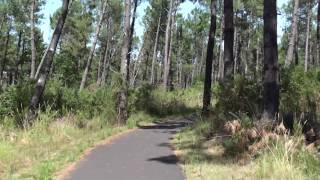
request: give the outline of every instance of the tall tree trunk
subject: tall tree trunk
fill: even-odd
[[[36,71],[34,79],[38,79],[39,77],[40,71],[44,63],[45,57],[46,56],[43,56],[37,68],[37,71]],[[73,4],[74,0],[68,0],[70,1],[68,9],[70,9],[72,5],[72,2]],[[47,54],[49,50],[49,46],[48,46],[44,54]],[[61,47],[61,42],[60,44],[60,49]],[[87,43],[85,40],[85,44]],[[55,67],[50,68],[52,69]]]
[[[165,39],[165,46],[164,63],[164,70],[163,81],[163,85],[165,90],[168,90],[169,83],[170,65],[170,57],[169,59],[170,53],[170,48],[171,36],[172,20],[173,2],[173,0],[170,0],[170,5],[168,14],[166,30]]]
[[[20,61],[21,55],[20,57],[21,52],[21,48],[22,36],[22,30],[19,31],[17,46],[16,55],[16,62],[15,60],[16,67],[14,67],[14,69],[12,71],[13,75],[13,79],[12,84],[14,84],[16,79],[17,79],[18,75],[17,76],[18,66]]]
[[[174,6],[173,15],[170,17],[172,18],[171,21],[171,28],[170,26],[171,31],[170,44],[169,51],[168,62],[169,74],[168,81],[167,83],[170,91],[172,91],[174,87],[173,82],[173,71],[171,63],[172,61],[173,42],[174,29],[176,28],[173,27],[175,23],[176,9],[176,2],[178,1],[175,1]]]
[[[296,41],[298,28],[298,14],[299,4],[299,0],[294,0],[294,10],[292,19],[291,32],[289,40],[288,51],[287,49],[287,54],[285,62],[285,66],[289,66],[291,65],[293,60]]]
[[[317,15],[317,36],[316,34],[317,40],[317,46],[316,44],[317,50],[317,54],[316,59],[317,57],[317,63],[319,67],[320,65],[320,0],[318,0],[318,7],[317,12],[318,10]]]
[[[49,47],[44,55],[44,61],[42,66],[40,70],[39,77],[36,83],[33,95],[30,102],[29,111],[25,120],[24,125],[27,128],[30,124],[35,118],[37,114],[37,110],[39,106],[39,103],[42,97],[48,77],[53,60],[54,55],[61,35],[67,16],[69,9],[69,4],[70,0],[63,0],[62,10],[52,37]]]
[[[3,85],[4,71],[6,70],[7,58],[9,47],[10,38],[11,24],[10,24],[7,31],[6,36],[5,46],[3,59],[1,63],[0,79],[0,85]]]
[[[158,43],[159,35],[160,27],[161,19],[161,15],[160,15],[158,20],[158,24],[157,29],[155,42],[153,52],[152,62],[151,75],[150,80],[150,84],[154,84],[155,82],[155,71],[154,73],[155,66],[157,55]]]
[[[216,25],[216,0],[211,0],[211,18],[208,43],[207,48],[206,66],[205,73],[204,89],[203,100],[203,105],[202,114],[206,116],[207,114],[208,116],[210,106],[211,104],[211,93],[212,75],[211,77],[212,71],[213,57],[215,41]]]
[[[233,7],[233,0],[224,0],[224,21],[225,25],[224,30],[224,42],[225,40],[224,49],[224,59],[225,63],[224,68],[224,78],[228,79],[227,80],[231,78],[233,74],[234,62],[233,56],[234,32],[234,24],[233,19],[234,14]]]
[[[234,52],[234,75],[237,74],[238,70],[239,66],[238,68],[238,63],[239,59],[238,56],[239,56],[238,52],[240,51],[238,51],[240,47],[239,48],[240,44],[240,34],[238,38],[237,36],[238,36],[237,30],[235,27],[235,31],[234,44],[234,50],[233,48]]]
[[[258,44],[257,46],[258,46],[256,49],[256,65],[255,69],[256,77],[258,76],[260,67],[260,60],[259,51],[259,43],[256,44]],[[257,41],[258,42],[259,42],[259,37]]]
[[[136,17],[136,13],[138,4],[138,0],[134,0],[134,7],[132,20],[130,28],[130,32],[129,45],[129,50],[127,56],[128,56],[127,59],[127,80],[129,83],[130,79],[130,65],[132,49],[133,39],[135,23]]]
[[[305,53],[304,67],[304,71],[307,72],[308,70],[309,53],[309,48],[310,32],[311,19],[312,13],[311,0],[308,0],[307,6],[308,8],[307,23],[306,36]]]
[[[83,74],[81,83],[79,91],[82,91],[84,88],[88,77],[88,73],[89,73],[91,67],[92,61],[96,48],[96,46],[100,32],[102,25],[106,9],[107,9],[107,3],[105,2],[103,6],[102,12],[100,16],[99,22],[98,22],[94,39],[90,53],[88,57],[84,73]]]
[[[110,17],[107,26],[108,30],[109,29],[107,36],[107,40],[104,54],[102,68],[101,76],[97,83],[100,86],[104,86],[106,82],[107,72],[108,69],[110,64],[110,56],[109,52],[110,44],[112,33],[111,26],[112,28],[112,20]]]
[[[143,78],[141,78],[145,81],[147,81],[148,78],[147,78],[149,70],[149,52],[147,51],[144,58],[145,60],[145,65],[144,69]]]
[[[34,13],[36,5],[36,0],[32,0],[31,5],[31,10],[30,19],[31,29],[30,33],[31,37],[31,64],[30,79],[34,79],[35,75],[36,58],[36,53],[35,36],[35,24]]]
[[[97,72],[97,83],[96,81],[97,85],[98,85],[101,78],[102,70],[102,66],[106,50],[106,45],[104,48],[100,47],[102,48],[100,49],[104,49],[100,52],[100,58],[98,63]]]
[[[223,36],[224,28],[224,17],[222,12],[221,17],[221,32],[220,41],[219,60],[218,65],[219,63],[218,72],[218,80],[220,81],[224,79],[224,34]]]
[[[270,122],[275,119],[279,109],[279,75],[278,56],[277,33],[277,15],[276,0],[264,0],[264,12],[263,16],[264,22],[264,73],[263,84],[264,90],[263,95],[264,107],[262,120],[266,122]]]
[[[124,28],[123,43],[121,55],[121,64],[120,71],[122,80],[121,85],[121,87],[118,98],[118,105],[117,110],[118,114],[117,121],[118,119],[118,124],[124,124],[126,121],[128,117],[127,107],[128,91],[128,77],[127,72],[128,74],[127,68],[129,48],[131,34],[130,36],[130,26],[131,6],[131,0],[125,0],[124,4],[125,2]]]

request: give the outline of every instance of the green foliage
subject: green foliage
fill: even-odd
[[[113,92],[111,88],[101,88],[92,92],[85,90],[79,93],[77,89],[70,88],[63,86],[62,82],[57,80],[52,80],[48,82],[44,95],[42,99],[42,111],[46,111],[46,109],[50,109],[53,111],[57,111],[59,116],[65,116],[69,114],[74,114],[78,115],[80,119],[91,119],[95,117],[100,117],[106,121],[109,120],[109,124],[110,122],[115,119],[115,104]],[[15,118],[16,125],[21,125],[27,108],[28,108],[29,103],[33,88],[32,83],[28,82],[22,84],[14,86],[10,86],[7,90],[0,94],[0,115],[1,119],[7,116]]]
[[[223,115],[231,118],[232,116],[233,119],[239,117],[245,116],[254,117],[258,117],[262,107],[261,108],[262,97],[261,93],[262,89],[261,85],[254,80],[249,80],[244,77],[240,75],[236,75],[233,81],[223,86],[223,85],[216,84],[216,86],[214,89],[214,95],[217,99],[216,110],[214,111],[220,112],[225,114]],[[238,117],[233,117],[236,115]]]
[[[0,94],[0,118],[2,119],[7,116],[15,117],[15,121],[17,124],[21,124],[21,121],[23,117],[21,114],[24,110],[29,105],[29,101],[30,99],[33,86],[28,82],[26,82],[15,86],[11,86],[7,88],[4,92]]]
[[[145,112],[156,116],[163,117],[173,115],[186,114],[194,112],[195,108],[198,108],[200,103],[197,104],[201,95],[197,96],[199,91],[192,88],[185,90],[177,90],[169,92],[166,92],[162,89],[155,89],[149,85],[144,85],[131,92],[130,103],[130,107],[129,105],[131,111],[145,111]]]
[[[297,67],[293,67],[289,69],[285,69],[282,73],[282,79],[281,102],[280,107],[281,111],[286,112],[293,112],[298,113],[305,112],[320,113],[320,78],[320,74],[319,70],[313,70],[305,73],[302,67],[298,66]]]

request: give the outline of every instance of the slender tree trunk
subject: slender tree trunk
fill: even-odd
[[[237,37],[238,34],[236,29],[235,27],[235,31],[234,44],[234,50],[233,48],[234,52],[234,75],[237,74],[238,70],[239,66],[238,68],[238,62],[239,60],[238,55],[239,57],[238,51],[239,53],[238,49],[239,51],[239,44],[241,44],[237,42],[239,41],[240,43],[240,37]]]
[[[133,39],[135,23],[136,17],[136,13],[138,4],[138,0],[134,0],[134,7],[132,20],[130,28],[130,32],[129,47],[129,52],[127,56],[128,56],[127,59],[127,81],[131,80],[130,79],[130,65],[132,49]]]
[[[104,86],[106,82],[107,72],[107,71],[109,67],[110,60],[109,58],[108,47],[110,46],[107,46],[105,50],[104,56],[103,58],[102,71],[101,76],[98,82],[99,87],[100,86]]]
[[[178,68],[177,66],[178,77],[177,81],[180,87],[182,87],[182,78],[183,74],[182,67],[181,50],[181,44],[179,44],[178,52],[177,57],[177,62]]]
[[[69,4],[70,0],[63,0],[62,10],[55,29],[48,49],[44,55],[44,60],[43,65],[40,70],[39,77],[36,83],[33,95],[30,102],[29,111],[25,120],[25,125],[24,123],[25,128],[29,126],[30,124],[35,118],[37,114],[37,110],[39,106],[40,101],[42,97],[48,77],[53,60],[54,55],[61,35],[69,9]]]
[[[165,90],[168,90],[169,82],[170,64],[170,57],[169,59],[170,49],[171,34],[172,22],[172,18],[173,4],[173,0],[170,0],[170,5],[168,14],[166,30],[165,39],[165,46],[164,63],[164,70],[163,81],[163,85]]]
[[[36,71],[34,79],[38,79],[40,72],[41,69],[43,65],[45,58],[44,60],[45,56],[43,56],[37,68],[37,71]],[[74,0],[68,0],[70,1],[69,4],[69,5],[68,9],[70,9],[72,5],[72,2],[73,4]],[[49,46],[48,46],[44,54],[47,54],[49,50]],[[60,44],[60,49],[61,47],[61,42]],[[50,68],[53,69],[53,68],[54,67]]]
[[[278,56],[277,33],[277,15],[276,0],[264,0],[264,13],[263,17],[264,21],[264,73],[263,84],[264,90],[263,94],[264,108],[262,120],[266,122],[270,122],[275,119],[279,109],[279,75]]]
[[[293,60],[295,47],[297,35],[298,27],[298,14],[299,4],[299,0],[294,0],[294,9],[291,28],[291,33],[290,35],[288,48],[287,55],[285,62],[285,66],[289,66],[291,65]]]
[[[8,52],[10,39],[11,24],[10,24],[7,31],[6,36],[5,46],[3,59],[1,63],[0,79],[0,85],[3,85],[4,72],[6,69],[6,65],[8,60],[7,59]]]
[[[30,79],[34,79],[35,77],[36,56],[36,52],[35,37],[35,24],[34,13],[36,5],[36,0],[32,0],[31,5],[31,10],[30,19],[31,29],[30,33],[31,37],[31,64]]]
[[[128,117],[127,107],[128,91],[128,77],[127,73],[128,73],[127,69],[129,48],[130,44],[130,36],[131,38],[130,31],[130,26],[131,6],[131,0],[125,0],[124,4],[125,2],[124,28],[123,43],[121,55],[121,66],[120,71],[121,73],[122,83],[118,98],[118,105],[117,109],[118,115],[117,119],[119,125],[125,123]]]
[[[170,17],[172,18],[171,21],[171,25],[170,29],[171,29],[170,37],[171,35],[170,40],[170,44],[169,51],[168,62],[167,66],[168,64],[169,74],[168,81],[167,83],[170,91],[172,91],[174,89],[173,80],[173,71],[171,63],[172,61],[173,42],[174,29],[176,28],[173,27],[175,23],[176,9],[176,3],[173,4],[175,4],[173,8],[174,8],[173,15]]]
[[[317,19],[317,36],[316,34],[317,40],[316,46],[317,48],[317,56],[316,54],[317,62],[318,66],[320,66],[320,0],[318,0]]]
[[[243,58],[244,62],[244,73],[245,77],[247,77],[249,69],[249,65],[248,61],[250,57],[249,58],[250,49],[249,51],[251,40],[249,36],[248,39],[249,39],[248,41],[245,53],[245,58]]]
[[[2,14],[0,14],[1,15],[0,26],[0,32],[2,29],[6,18],[2,16],[5,16]]]
[[[147,78],[149,70],[148,66],[149,68],[149,52],[146,52],[144,59],[145,59],[145,65],[144,69],[143,78],[141,78],[145,81],[147,81],[148,78]]]
[[[107,9],[107,3],[105,2],[103,6],[103,8],[102,12],[100,16],[99,22],[98,22],[94,39],[90,53],[88,57],[86,67],[82,77],[82,79],[79,91],[82,91],[84,88],[88,77],[88,73],[89,73],[91,67],[92,61],[96,48],[96,46],[100,32],[102,25],[106,9]]]
[[[134,63],[134,68],[132,74],[133,74],[132,79],[130,83],[132,87],[135,87],[136,83],[136,79],[140,71],[141,67],[141,65],[139,61],[138,61]]]
[[[107,28],[109,29],[107,37],[107,41],[104,54],[103,60],[102,71],[100,79],[98,81],[98,85],[100,86],[104,86],[106,82],[107,72],[108,68],[109,70],[110,59],[111,61],[109,54],[110,43],[112,34],[111,25],[111,20],[112,22],[111,17],[108,22]]]
[[[224,59],[225,63],[224,68],[224,78],[228,79],[232,78],[234,66],[233,52],[234,36],[234,27],[233,18],[234,14],[233,7],[233,0],[224,0],[224,21],[225,25],[224,30],[224,39],[225,43],[224,54]]]
[[[21,46],[22,38],[22,30],[19,31],[17,46],[16,57],[16,64],[15,62],[16,66],[15,69],[13,69],[14,78],[13,79],[12,84],[14,84],[16,79],[17,79],[18,75],[17,76],[18,65],[20,61]]]
[[[97,80],[96,82],[98,85],[101,78],[102,70],[102,66],[106,50],[105,51],[106,47],[106,45],[100,53],[100,58],[98,63],[97,72]],[[102,47],[101,48],[102,50]]]
[[[308,0],[308,5],[307,3],[308,8],[307,23],[306,37],[305,52],[304,69],[305,72],[309,71],[308,70],[309,53],[309,48],[310,32],[311,19],[312,13],[311,0]]]
[[[157,29],[155,42],[154,47],[152,61],[151,75],[150,80],[150,84],[154,84],[155,82],[155,72],[154,72],[157,55],[158,43],[159,35],[160,27],[161,19],[161,15],[160,15],[158,20],[158,24]]]
[[[257,44],[258,47],[256,49],[256,65],[255,70],[257,76],[259,73],[260,62],[259,49],[259,43],[257,43],[258,45]],[[256,41],[259,42],[259,39]]]
[[[212,71],[213,57],[215,41],[216,25],[216,0],[211,0],[211,18],[208,43],[207,49],[206,66],[205,75],[204,88],[203,101],[203,105],[202,114],[206,116],[207,114],[208,116],[210,106],[211,104],[211,94],[212,75],[211,77]]]
[[[23,40],[22,39],[20,43],[22,42],[22,47],[21,49],[21,43],[20,46],[20,47],[17,47],[21,50],[20,51],[17,55],[17,60],[15,66],[15,70],[14,74],[16,75],[14,75],[18,81],[20,79],[19,68],[21,72],[22,70],[22,64],[23,60],[22,57],[25,50],[25,40],[26,39],[22,38]],[[22,36],[22,32],[21,35]],[[20,65],[20,69],[19,67]]]
[[[224,17],[222,12],[221,17],[221,28],[220,45],[219,56],[219,60],[218,65],[219,63],[218,74],[218,80],[221,81],[224,79],[224,34],[223,36],[224,28]]]

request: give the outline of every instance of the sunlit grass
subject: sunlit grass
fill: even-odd
[[[0,127],[0,179],[53,179],[55,173],[63,168],[67,164],[76,161],[83,153],[87,148],[94,146],[98,142],[114,134],[118,133],[127,129],[127,127],[116,127],[108,125],[100,126],[99,119],[90,120],[90,122],[86,128],[80,128],[74,123],[72,118],[66,118],[62,121],[53,121],[49,114],[42,114],[37,122],[29,130],[25,130],[14,128],[10,129],[6,127]]]
[[[232,156],[225,153],[225,148],[222,144],[224,137],[217,135],[210,139],[204,138],[204,134],[208,134],[208,131],[215,131],[208,122],[198,122],[190,127],[188,127],[176,135],[175,139],[172,142],[176,148],[176,152],[180,158],[182,167],[188,179],[193,180],[210,180],[215,179],[219,180],[250,179],[278,179],[282,180],[309,179],[320,179],[320,162],[312,152],[308,151],[301,136],[284,137],[275,142],[271,142],[265,149],[262,149],[258,156],[252,157],[250,155],[244,154],[236,156]]]

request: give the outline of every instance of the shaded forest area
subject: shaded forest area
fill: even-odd
[[[42,9],[48,1],[42,0],[1,0],[0,6],[0,176],[9,179],[15,177],[31,177],[36,178],[51,177],[64,165],[76,160],[86,148],[106,137],[129,128],[133,128],[141,122],[149,122],[171,116],[191,115],[196,124],[178,135],[179,143],[175,142],[178,149],[183,150],[184,137],[193,132],[196,141],[189,147],[197,152],[197,146],[214,138],[221,133],[229,138],[221,140],[226,154],[237,157],[250,156],[250,161],[270,148],[285,152],[270,156],[263,156],[269,163],[274,158],[289,158],[285,163],[290,169],[282,169],[278,174],[299,169],[300,177],[317,178],[320,162],[317,156],[320,134],[320,16],[319,1],[311,0],[288,0],[283,7],[277,8],[277,0],[226,0],[192,1],[197,4],[188,16],[184,16],[179,9],[183,1],[179,0],[152,0],[148,1],[134,0],[64,0],[61,6],[50,19],[50,26],[54,29],[49,45],[44,42],[40,24],[43,19]],[[137,18],[137,9],[141,3],[150,3],[145,12],[142,23],[145,29],[143,38],[136,36]],[[285,23],[282,36],[278,35],[279,15],[285,18]],[[269,176],[268,171],[254,177],[266,178],[270,177],[287,179],[291,177]],[[186,153],[185,158],[188,165],[188,158],[200,155]],[[290,150],[286,149],[288,142],[295,142]],[[304,152],[309,146],[313,145],[312,152]],[[74,149],[67,146],[76,143]],[[200,162],[204,162],[211,157],[206,157]],[[14,155],[20,151],[22,155]],[[308,163],[301,165],[304,160]]]

